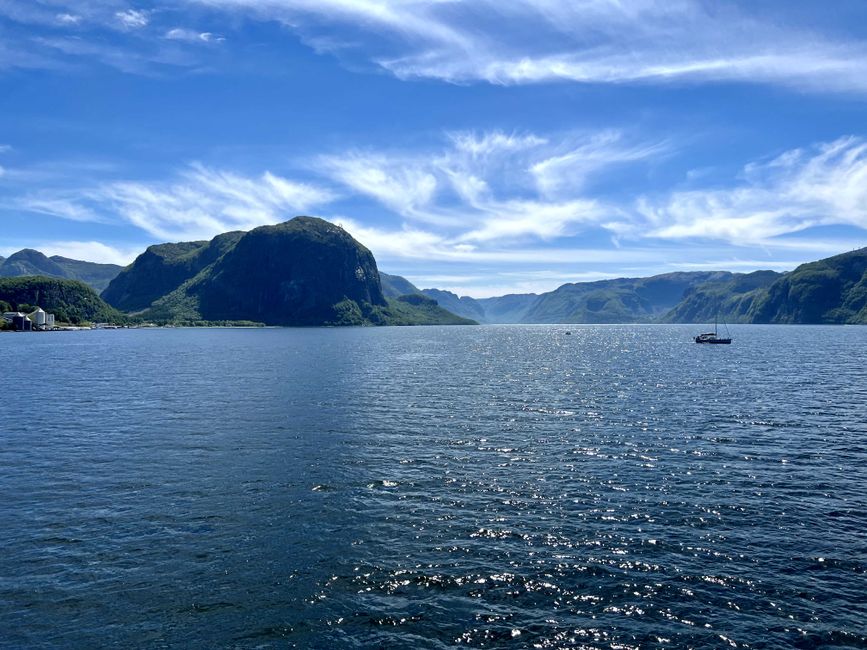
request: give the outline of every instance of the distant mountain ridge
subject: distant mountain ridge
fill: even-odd
[[[539,294],[517,294],[481,299],[477,299],[438,289],[422,289],[421,293],[435,299],[453,313],[485,323],[633,323],[637,322],[706,323],[718,318],[733,323],[750,323],[867,324],[867,247],[802,265],[790,272],[782,273],[766,270],[747,273],[735,273],[724,271],[670,273],[643,278],[626,278],[566,284],[550,292]]]
[[[122,267],[114,264],[101,264],[71,259],[60,256],[49,257],[38,251],[31,249],[24,249],[11,255],[7,258],[0,258],[0,277],[13,277],[40,276],[79,280],[90,286],[98,292],[104,290],[115,276],[121,271]]]

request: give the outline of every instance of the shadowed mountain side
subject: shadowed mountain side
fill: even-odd
[[[436,289],[424,289],[420,292],[435,300],[440,306],[449,311],[465,318],[480,322],[488,322],[484,309],[481,306],[474,298],[468,297],[459,297],[455,294],[448,291]]]
[[[383,295],[387,298],[396,298],[404,295],[417,294],[422,293],[419,289],[405,278],[401,276],[388,274],[381,271],[379,273]]]
[[[151,246],[113,280],[102,294],[104,300],[120,310],[134,312],[146,309],[155,301],[170,293],[195,276],[229,250],[240,240],[244,233],[240,232],[230,232],[219,235],[210,241],[203,241],[161,244]]]

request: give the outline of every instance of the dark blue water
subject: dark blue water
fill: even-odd
[[[867,327],[732,327],[733,346],[699,346],[690,342],[696,328],[673,326],[569,326],[467,328],[114,331],[0,336],[0,427],[0,646],[13,647],[555,648],[867,647]]]

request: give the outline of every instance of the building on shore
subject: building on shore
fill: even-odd
[[[5,312],[2,316],[4,322],[13,325],[14,328],[19,331],[49,330],[55,328],[55,318],[54,314],[47,313],[42,309],[37,307],[33,312],[26,314],[19,312]]]
[[[21,331],[28,332],[33,331],[33,323],[26,315],[20,314],[13,317],[11,322],[13,326],[16,331]]]

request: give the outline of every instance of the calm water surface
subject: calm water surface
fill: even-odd
[[[18,647],[585,648],[867,647],[867,327],[732,327],[733,346],[696,346],[693,326],[503,326],[467,328],[104,331],[39,335],[0,335],[0,646]]]

